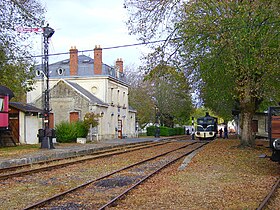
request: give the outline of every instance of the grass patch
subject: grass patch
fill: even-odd
[[[29,144],[25,145],[21,145],[14,147],[4,147],[0,148],[0,152],[5,151],[3,152],[8,151],[13,151],[25,149],[38,149],[40,148],[40,144]]]
[[[21,145],[13,147],[1,147],[0,150],[0,156],[1,158],[12,157],[14,156],[23,154],[28,153],[39,150],[40,148],[40,144],[32,144],[28,145]]]

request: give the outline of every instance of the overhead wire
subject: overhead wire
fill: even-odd
[[[169,38],[158,40],[144,42],[138,43],[129,44],[106,47],[102,48],[102,50],[107,50],[121,48],[138,46],[143,45],[155,44],[156,43],[165,42],[169,40],[173,40],[172,41],[184,38],[186,37],[176,37],[174,38]],[[27,59],[36,58],[40,58],[46,56],[41,54],[42,55],[34,55],[17,58],[8,58],[5,60],[12,60],[10,59],[16,60]],[[53,53],[47,55],[49,56],[53,56],[66,55],[71,53],[69,52],[63,52],[59,53]],[[256,24],[255,26],[267,25],[274,24],[279,24],[279,21],[275,21],[275,22]],[[90,49],[86,50],[78,50],[78,53],[92,52],[95,50],[93,49]],[[235,28],[226,30],[226,31],[233,30],[238,30],[242,28],[244,28],[244,26],[240,26]],[[210,34],[212,33],[207,33]],[[224,30],[223,32],[225,32]]]
[[[107,47],[102,48],[102,50],[107,50],[121,48],[137,46],[143,45],[156,44],[154,43],[164,42],[168,40],[168,39],[161,39],[163,40],[158,40],[146,42],[130,44],[123,45],[119,45],[115,46]],[[70,54],[70,52],[62,52],[60,53],[53,53],[47,55],[49,56],[54,56]],[[30,56],[22,57],[19,59],[30,58],[37,58],[45,56],[43,55],[33,55],[35,56]],[[90,49],[86,50],[78,50],[78,53],[92,52],[95,50],[93,49]],[[172,40],[175,40],[180,38],[173,38]],[[172,39],[169,39],[170,40]]]

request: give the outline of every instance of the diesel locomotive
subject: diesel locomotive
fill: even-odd
[[[199,139],[200,140],[212,140],[216,138],[218,130],[217,124],[218,118],[210,116],[209,113],[206,113],[205,117],[201,117],[197,119],[197,124],[195,133],[195,137]]]

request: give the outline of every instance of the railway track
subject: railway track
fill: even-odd
[[[23,209],[43,208],[50,209],[56,208],[61,209],[104,209],[112,205],[124,196],[130,191],[161,170],[177,160],[178,160],[185,156],[202,147],[208,143],[196,142],[188,143],[176,148],[150,158],[138,162],[114,171],[108,174],[93,180],[88,181],[78,186],[36,203],[30,205]]]
[[[266,208],[269,203],[272,199],[277,190],[278,188],[279,190],[280,182],[280,178],[278,178],[278,179],[272,187],[270,191],[264,199],[257,209],[258,210],[262,210]]]
[[[8,179],[10,178],[22,176],[51,170],[64,167],[71,165],[93,160],[96,159],[130,152],[142,149],[154,147],[159,146],[166,144],[171,143],[171,141],[165,141],[161,142],[149,142],[141,143],[130,145],[104,150],[97,151],[89,155],[80,156],[76,157],[62,158],[39,162],[31,164],[26,164],[12,167],[6,168],[0,170],[0,180]]]
[[[112,152],[116,151],[121,150],[132,148],[140,146],[151,145],[160,143],[165,142],[163,143],[169,142],[175,140],[183,140],[190,139],[190,137],[188,136],[176,136],[172,137],[168,137],[164,139],[163,139],[159,142],[160,141],[154,142],[140,142],[124,145],[118,145],[113,147],[109,149],[99,148],[91,153],[83,154],[78,154],[74,156],[59,158],[52,159],[50,160],[38,161],[38,162],[22,164],[14,166],[8,167],[0,168],[0,174],[2,174],[9,171],[13,171],[23,168],[33,167],[37,165],[42,165],[54,162],[58,162],[62,160],[72,159],[74,158],[86,156],[93,155],[101,154],[107,152]]]
[[[0,173],[3,173],[7,171],[13,171],[17,170],[21,168],[25,168],[32,167],[38,165],[42,165],[54,162],[58,162],[62,160],[72,159],[74,158],[86,156],[90,155],[99,154],[109,151],[115,151],[123,149],[130,148],[148,145],[156,143],[154,142],[137,142],[137,143],[126,145],[118,145],[108,149],[100,148],[96,148],[98,149],[89,154],[78,154],[75,156],[66,157],[60,158],[56,158],[48,160],[46,160],[30,163],[22,164],[14,166],[8,167],[0,168]]]

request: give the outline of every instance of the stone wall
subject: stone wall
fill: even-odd
[[[51,89],[50,94],[50,107],[51,111],[54,115],[54,119],[55,125],[63,121],[69,121],[70,113],[73,112],[77,112],[79,113],[79,117],[81,120],[88,111],[89,113],[89,102],[79,94],[62,81],[60,81]],[[36,106],[40,107],[41,103],[41,99],[36,100]]]

